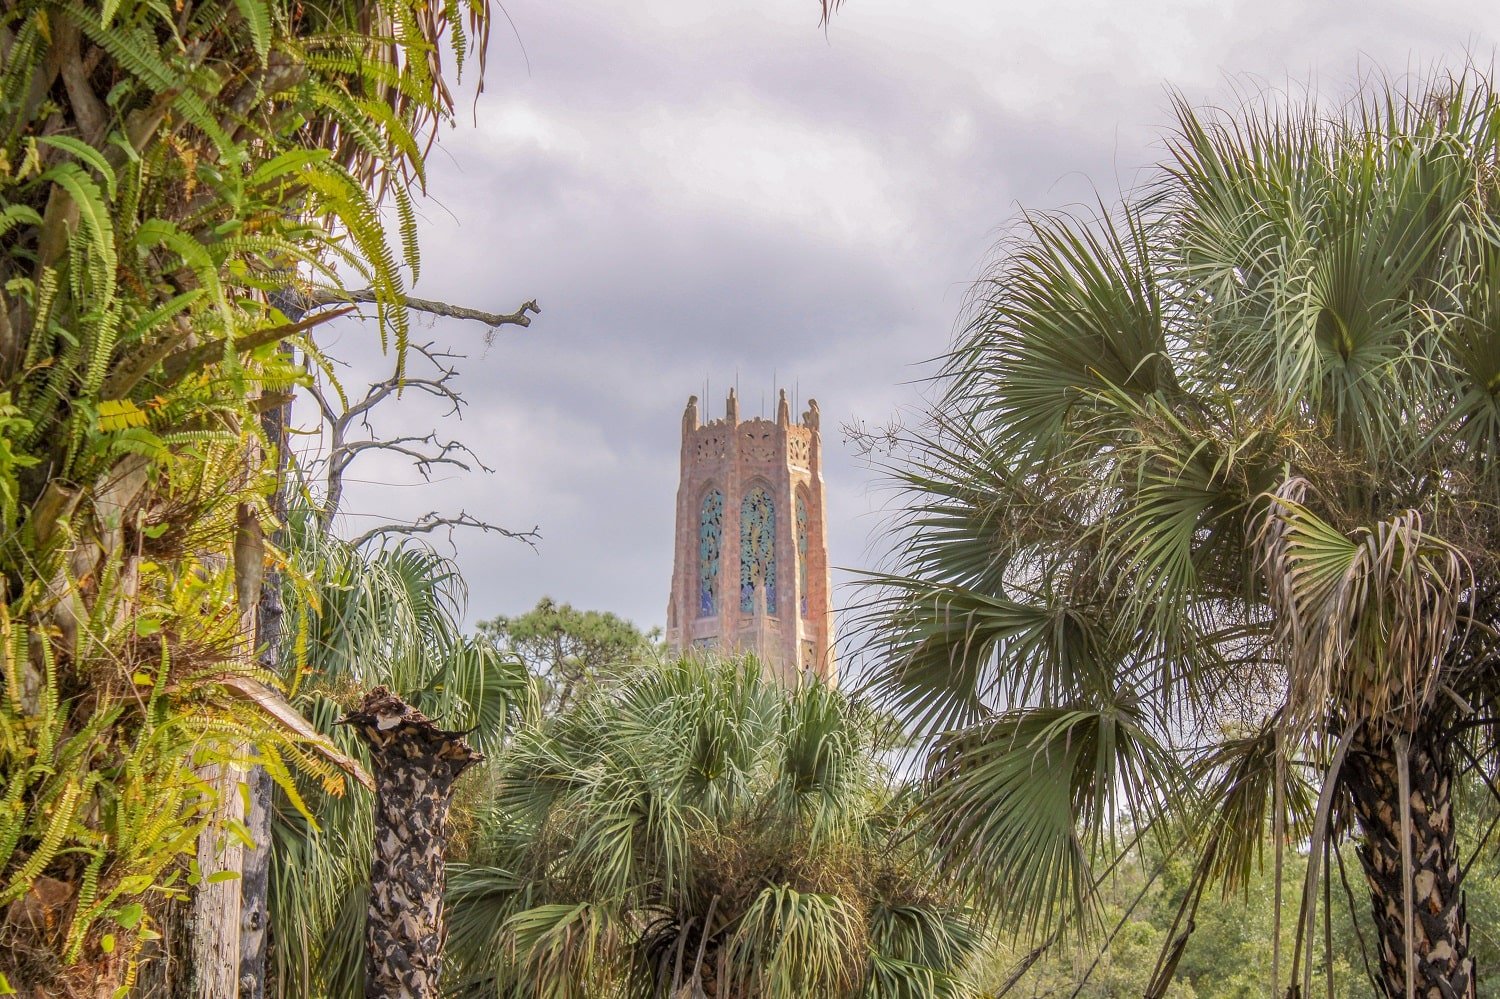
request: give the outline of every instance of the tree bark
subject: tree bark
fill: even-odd
[[[1387,997],[1398,999],[1407,996],[1407,886],[1411,885],[1412,986],[1414,995],[1423,999],[1474,999],[1477,979],[1469,947],[1470,937],[1452,809],[1453,764],[1443,734],[1428,727],[1418,730],[1405,745],[1395,734],[1364,731],[1355,739],[1345,765],[1345,784],[1352,795],[1362,834],[1357,851],[1371,891],[1372,914],[1379,945],[1379,977]],[[1409,789],[1410,881],[1405,871],[1400,756],[1406,749]]]
[[[483,757],[468,746],[460,733],[443,730],[382,686],[376,688],[340,722],[354,725],[370,746],[376,784],[372,863],[366,933],[366,999],[438,999],[442,952],[446,934],[443,904],[447,834],[445,823],[456,778]]]
[[[196,999],[237,999],[240,945],[241,880],[244,852],[243,842],[229,831],[230,823],[242,823],[245,817],[242,797],[238,791],[239,777],[229,763],[214,763],[200,770],[201,779],[213,786],[217,797],[213,820],[199,835],[196,853],[201,878],[193,897],[193,932],[192,957]]]
[[[239,999],[264,999],[269,925],[268,895],[270,874],[273,780],[263,767],[255,767],[248,776],[250,808],[245,822],[254,846],[245,853],[241,902]],[[290,462],[289,429],[293,403],[290,399],[265,411],[261,416],[261,428],[271,447],[275,448],[276,486],[271,498],[271,509],[277,525],[274,543],[284,551],[287,541],[285,522],[288,511],[287,491]],[[256,646],[261,667],[275,674],[280,668],[284,608],[282,602],[280,572],[267,568],[261,580],[256,609]],[[273,294],[272,299],[294,323],[303,319],[303,310],[295,306],[286,294]],[[279,347],[284,358],[290,359],[293,351],[284,341]]]

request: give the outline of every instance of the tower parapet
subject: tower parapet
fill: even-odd
[[[775,419],[740,420],[736,392],[729,391],[723,419],[701,422],[697,396],[690,397],[684,412],[673,576],[667,616],[667,642],[672,649],[709,648],[756,653],[768,670],[790,684],[806,673],[834,683],[836,679],[818,405],[813,400],[798,422],[792,422],[785,390],[779,393]]]

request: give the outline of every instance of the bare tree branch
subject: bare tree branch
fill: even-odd
[[[451,465],[466,471],[472,471],[471,465],[453,455],[463,454],[484,472],[493,472],[469,446],[459,441],[439,441],[435,431],[423,436],[411,436],[350,442],[342,448],[344,455],[351,460],[362,452],[370,450],[382,450],[394,452],[412,458],[424,478],[429,477],[433,466],[440,465]],[[415,444],[427,444],[436,449],[436,453],[409,446]]]
[[[531,315],[539,315],[541,310],[535,300],[526,301],[515,312],[508,314],[492,313],[439,301],[403,296],[403,302],[408,309],[439,316],[477,321],[487,325],[492,329],[507,325],[527,327],[531,324]],[[374,290],[370,288],[350,290],[315,288],[308,297],[308,308],[345,304],[369,304],[377,301]]]
[[[350,541],[351,546],[358,547],[375,538],[393,535],[403,535],[407,536],[430,533],[447,528],[451,539],[452,530],[456,528],[476,528],[486,533],[494,533],[521,541],[534,548],[540,538],[539,525],[527,531],[514,531],[476,518],[463,511],[455,516],[443,516],[434,510],[407,524],[387,524],[366,531]]]
[[[318,403],[329,429],[329,449],[324,477],[325,487],[324,503],[319,518],[324,530],[330,530],[342,500],[343,480],[348,468],[360,454],[374,450],[392,451],[412,458],[424,478],[429,478],[433,466],[443,464],[471,470],[464,456],[486,472],[492,471],[470,447],[457,440],[441,441],[434,431],[424,435],[409,435],[386,439],[376,437],[368,416],[375,406],[403,389],[413,389],[449,402],[450,408],[446,414],[460,416],[465,403],[460,393],[449,383],[458,376],[457,366],[451,362],[461,355],[438,349],[431,342],[410,347],[437,368],[437,375],[422,378],[394,377],[370,384],[364,398],[336,413],[324,392],[314,383],[310,392]],[[350,431],[357,423],[372,435],[368,440],[349,440]]]
[[[465,401],[451,383],[458,373],[453,361],[462,355],[436,349],[431,342],[409,348],[426,359],[438,372],[426,378],[412,378],[402,374],[370,384],[363,398],[338,413],[315,378],[309,388],[329,433],[322,508],[316,513],[322,531],[330,531],[342,501],[345,473],[355,459],[368,451],[389,451],[411,458],[425,479],[438,464],[470,470],[469,460],[486,472],[493,471],[462,441],[441,441],[435,433],[380,439],[368,419],[372,410],[385,400],[410,388],[450,403],[446,416],[461,416]],[[462,511],[456,516],[441,516],[434,510],[410,524],[387,524],[365,532],[351,542],[357,546],[379,536],[426,534],[448,528],[469,527],[521,540],[534,547],[539,530],[514,531],[480,520]],[[438,301],[403,296],[402,303],[409,309],[440,316],[482,322],[490,328],[485,343],[492,343],[496,328],[508,325],[528,327],[541,310],[535,300],[525,302],[512,314],[491,313]],[[312,288],[301,302],[305,312],[331,305],[344,308],[378,301],[373,289]],[[349,430],[357,424],[371,435],[366,439],[349,441]]]

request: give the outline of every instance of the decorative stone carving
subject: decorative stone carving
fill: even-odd
[[[803,426],[815,432],[820,431],[820,413],[818,404],[816,400],[810,398],[808,401],[808,410],[804,412],[801,421]]]
[[[793,427],[788,433],[788,460],[792,465],[802,468],[810,468],[810,433]]]
[[[739,430],[741,454],[750,461],[759,462],[771,462],[777,459],[776,427],[765,420],[754,420],[741,425]]]
[[[695,452],[698,460],[723,460],[727,455],[727,451],[725,435],[721,432],[717,432],[700,437],[696,445]]]

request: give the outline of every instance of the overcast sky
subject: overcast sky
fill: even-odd
[[[833,564],[868,566],[879,553],[885,495],[837,431],[843,421],[881,422],[919,397],[917,386],[962,319],[966,294],[1020,208],[1061,209],[1135,184],[1158,155],[1172,86],[1196,102],[1232,102],[1236,83],[1279,87],[1312,81],[1323,94],[1346,93],[1362,66],[1400,74],[1474,55],[1490,63],[1500,23],[1494,0],[1409,3],[1312,0],[849,0],[824,35],[814,0],[505,0],[512,22],[495,27],[484,93],[432,156],[422,232],[424,269],[413,293],[504,313],[535,297],[544,311],[527,331],[506,327],[486,350],[481,327],[450,321],[420,323],[413,336],[467,352],[460,384],[470,403],[462,423],[442,422],[441,432],[467,441],[496,472],[423,479],[398,462],[372,457],[355,466],[343,528],[352,535],[379,519],[461,509],[513,528],[541,528],[539,548],[469,531],[453,538],[471,591],[470,620],[528,609],[542,594],[660,626],[667,602],[682,406],[708,382],[707,416],[721,417],[724,390],[739,379],[742,415],[772,414],[776,384],[821,402]],[[326,337],[352,385],[384,364],[368,330],[345,322]],[[382,412],[377,424],[389,432],[425,432],[440,416],[410,395]]]

